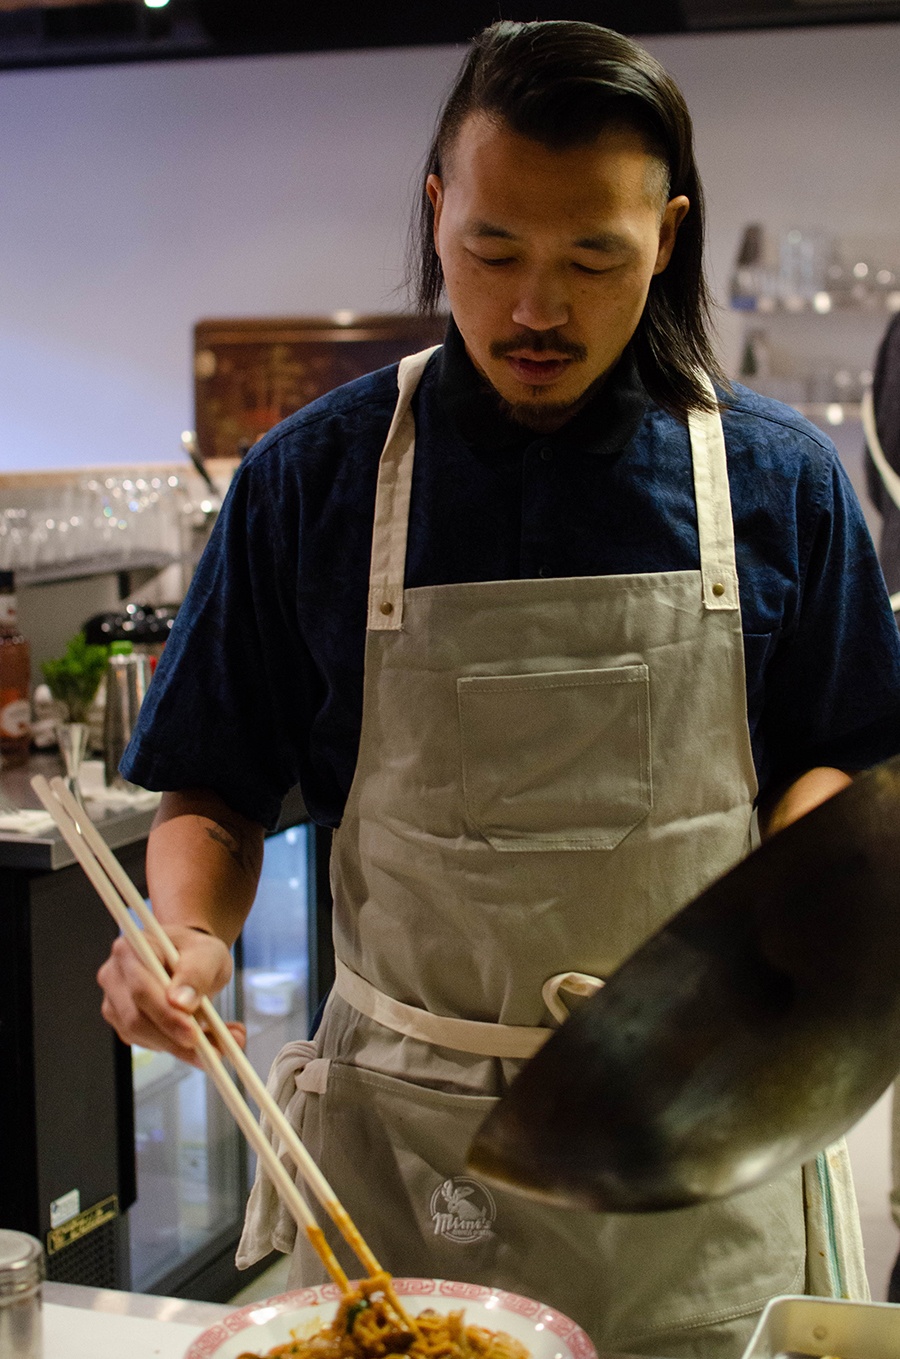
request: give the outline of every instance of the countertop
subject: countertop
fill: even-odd
[[[182,1359],[189,1345],[203,1330],[219,1321],[233,1309],[227,1306],[48,1282],[43,1286],[43,1329],[44,1359],[159,1359]]]
[[[35,836],[11,831],[0,830],[0,867],[42,870],[55,870],[75,863],[75,858],[57,828],[52,828]],[[61,757],[55,752],[32,755],[26,764],[0,770],[0,792],[19,808],[40,808],[40,803],[30,784],[30,778],[39,773],[50,779],[64,772]],[[129,808],[114,811],[94,805],[91,810],[91,819],[110,846],[115,849],[142,840],[149,833],[156,807]]]
[[[57,829],[53,827],[35,836],[0,829],[0,868],[39,870],[54,870],[66,867],[76,862],[74,856]],[[116,849],[138,842],[148,836],[155,814],[155,806],[132,807],[121,810],[110,810],[90,801],[89,808],[92,821],[111,848]],[[30,784],[31,776],[41,774],[50,779],[65,772],[58,752],[33,754],[25,765],[0,769],[0,793],[17,807],[39,809],[40,803]],[[293,788],[285,797],[275,833],[309,819],[299,788]]]

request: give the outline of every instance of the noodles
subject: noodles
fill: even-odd
[[[382,1359],[386,1356],[405,1355],[412,1359],[532,1359],[526,1347],[506,1333],[464,1323],[463,1310],[447,1314],[425,1311],[413,1320],[407,1318],[395,1296],[389,1275],[383,1274],[361,1282],[353,1292],[342,1298],[333,1321],[306,1338],[298,1338],[269,1350],[266,1359]],[[263,1359],[248,1351],[238,1359]]]

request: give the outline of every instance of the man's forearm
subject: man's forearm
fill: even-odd
[[[840,791],[852,781],[850,775],[840,769],[824,766],[810,769],[796,779],[765,805],[760,807],[759,817],[760,833],[764,839],[779,831]]]
[[[200,790],[164,794],[149,838],[147,856],[148,887],[155,912],[163,924],[189,926],[205,930],[232,945],[242,929],[256,893],[262,863],[264,827],[232,811],[217,795]]]
[[[196,1065],[196,1030],[191,1016],[204,996],[215,996],[232,976],[231,946],[239,934],[254,899],[262,860],[264,828],[231,810],[214,794],[196,790],[164,794],[149,840],[147,859],[150,894],[156,916],[168,931],[180,957],[166,987],[140,961],[123,935],[114,940],[110,955],[98,971],[98,982],[103,991],[102,1013],[124,1041],[169,1052]],[[244,1042],[243,1025],[229,1024],[238,1042]]]

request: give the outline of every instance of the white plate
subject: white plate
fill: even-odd
[[[527,1346],[534,1359],[597,1359],[595,1348],[583,1330],[553,1307],[497,1289],[446,1280],[397,1278],[392,1281],[398,1295],[410,1300],[408,1307],[413,1316],[426,1309],[444,1313],[465,1308],[465,1322],[507,1332]],[[188,1350],[184,1359],[235,1359],[245,1351],[264,1356],[272,1347],[290,1341],[292,1328],[308,1335],[331,1320],[335,1312],[339,1295],[335,1285],[331,1284],[287,1293],[236,1311],[197,1337]]]

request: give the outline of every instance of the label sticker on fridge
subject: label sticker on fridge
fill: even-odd
[[[52,1229],[61,1226],[79,1213],[81,1209],[80,1198],[80,1193],[79,1189],[73,1189],[52,1202],[50,1206],[50,1221]]]
[[[49,1257],[119,1216],[118,1195],[112,1195],[92,1206],[82,1211],[59,1227],[49,1230],[46,1240],[46,1252]]]

